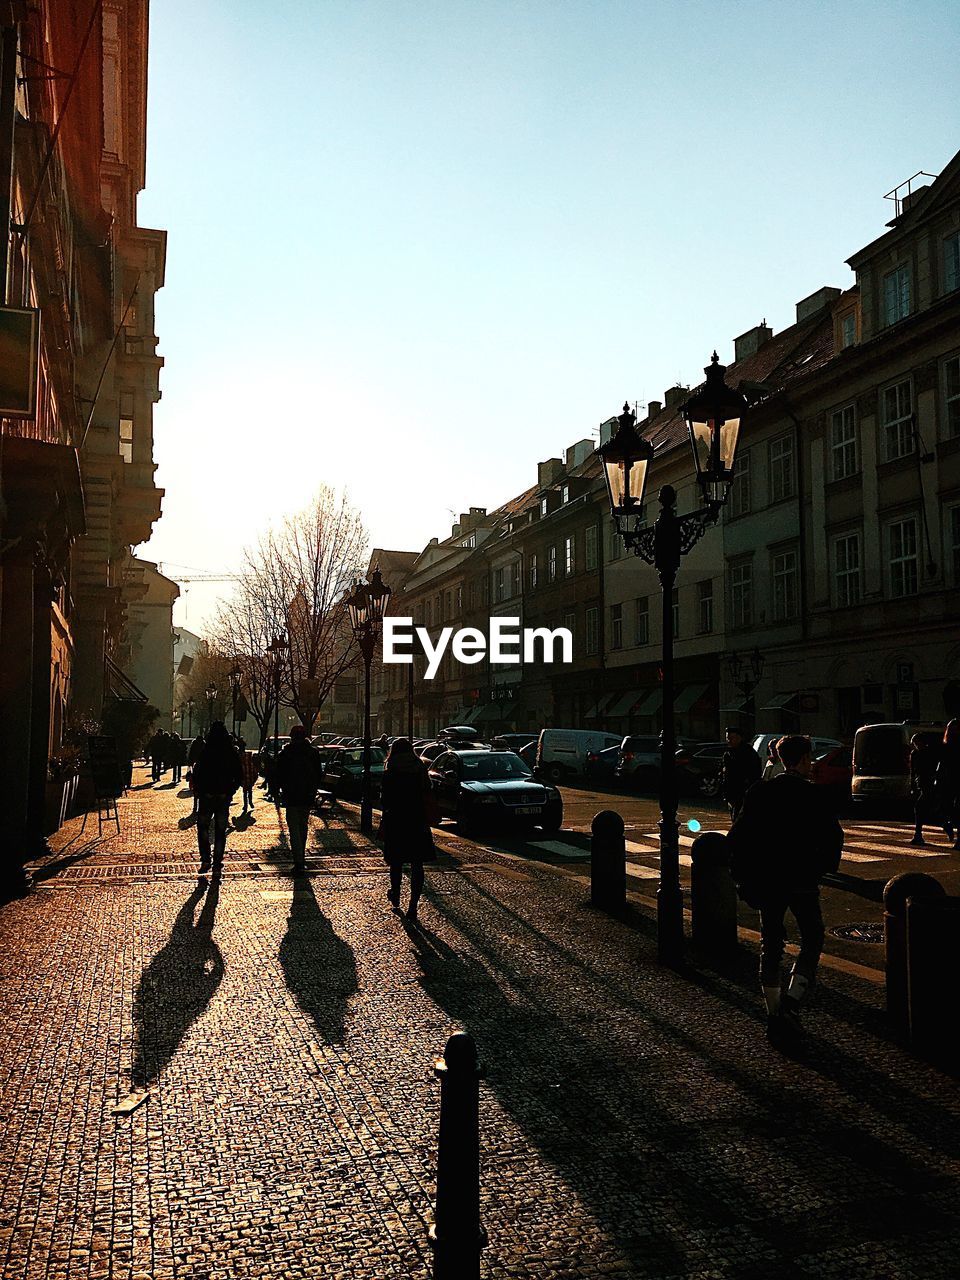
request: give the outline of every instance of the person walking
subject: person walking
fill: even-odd
[[[763,781],[768,781],[774,777],[778,776],[784,772],[784,768],[777,754],[776,741],[772,740],[768,743],[767,752],[767,760],[763,767],[762,778]]]
[[[198,794],[193,779],[193,771],[205,745],[203,732],[201,729],[190,745],[187,753],[188,775],[193,796],[193,816],[198,813]]]
[[[729,726],[725,732],[727,750],[722,757],[721,772],[721,794],[735,820],[739,814],[747,791],[761,778],[762,766],[760,758],[750,743],[746,742],[738,728]]]
[[[175,785],[181,780],[183,743],[179,734],[175,730],[165,734],[165,744],[164,765],[171,769],[172,780]]]
[[[259,773],[256,753],[247,749],[245,740],[241,738],[237,741],[241,759],[243,802],[243,814],[250,813],[254,809],[253,790]]]
[[[842,828],[822,794],[809,780],[812,765],[810,739],[800,735],[788,735],[778,741],[778,754],[785,772],[748,789],[740,812],[727,836],[732,875],[742,899],[759,910],[761,930],[760,982],[766,1007],[768,1038],[776,1045],[799,1044],[800,1010],[815,980],[824,940],[824,928],[819,891],[820,878],[839,867],[844,838]],[[783,994],[781,965],[785,947],[785,915],[789,909],[800,931],[800,950]]]
[[[148,742],[148,753],[151,763],[151,776],[154,783],[160,780],[162,769],[163,745],[163,733],[158,729]]]
[[[301,871],[305,868],[305,855],[310,811],[315,801],[317,789],[322,785],[324,771],[321,757],[312,746],[304,725],[293,725],[290,731],[290,741],[280,752],[273,770],[272,786],[275,802],[284,804],[294,870]]]
[[[241,784],[240,757],[222,721],[215,721],[208,731],[207,738],[193,768],[193,784],[197,802],[197,825],[199,850],[201,857],[201,869],[209,863],[211,852],[210,826],[213,821],[213,862],[215,867],[223,865],[230,803],[233,795]]]
[[[394,909],[400,911],[403,868],[409,862],[410,900],[405,914],[409,921],[416,922],[419,902],[424,883],[424,862],[437,860],[429,818],[430,785],[426,769],[415,754],[409,739],[400,736],[391,744],[386,761],[381,787],[383,854],[389,868],[390,886],[387,896]]]
[[[940,743],[938,738],[927,733],[915,733],[911,739],[910,764],[910,790],[914,804],[915,832],[910,844],[922,846],[926,843],[923,836],[923,825],[932,823],[940,802],[937,785],[937,771],[940,758]]]
[[[945,728],[936,777],[936,789],[939,806],[944,816],[944,828],[949,838],[954,839],[954,850],[960,851],[960,719],[951,719]]]

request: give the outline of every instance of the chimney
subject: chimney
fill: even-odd
[[[451,537],[456,537],[460,535],[462,530],[462,526],[461,523],[455,523],[452,527],[451,533]]]
[[[647,419],[651,420],[660,414],[663,408],[663,403],[658,400],[650,400],[647,405]]]
[[[580,466],[594,451],[595,447],[592,439],[584,439],[567,448],[565,452],[565,464],[568,471]]]
[[[474,517],[483,517],[487,515],[487,510],[485,507],[477,506],[472,506],[470,509],[470,515]]]
[[[841,289],[833,287],[825,286],[796,304],[796,322],[800,323],[829,307],[841,296]]]
[[[554,483],[562,473],[563,469],[563,465],[561,459],[557,458],[552,458],[538,464],[538,488],[545,488]]]
[[[689,388],[682,386],[678,384],[666,390],[664,394],[664,401],[666,409],[672,408],[681,403],[689,396]]]
[[[756,353],[758,349],[773,337],[773,331],[764,319],[761,324],[734,339],[735,361],[739,361]]]

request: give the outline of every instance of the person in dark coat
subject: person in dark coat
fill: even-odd
[[[939,806],[945,817],[944,826],[949,838],[955,838],[954,849],[960,851],[960,719],[952,719],[947,724],[940,749],[940,757],[937,769],[936,786]]]
[[[152,781],[156,782],[160,780],[163,770],[164,734],[158,729],[149,741],[147,749],[151,762]]]
[[[938,738],[926,733],[915,733],[911,739],[910,766],[910,791],[914,802],[915,832],[910,844],[922,846],[926,843],[923,836],[923,824],[933,822],[940,800],[937,790],[937,770],[940,758],[940,743]]]
[[[290,742],[279,752],[273,778],[274,796],[278,803],[284,803],[286,819],[295,871],[303,871],[305,864],[305,853],[310,811],[315,801],[317,790],[322,785],[324,771],[321,757],[312,746],[304,725],[294,725],[290,732]]]
[[[818,885],[825,873],[837,871],[845,836],[821,789],[809,782],[812,763],[809,737],[793,734],[778,740],[778,754],[785,772],[769,781],[757,783],[746,792],[740,813],[727,835],[732,874],[742,900],[759,909],[761,928],[760,979],[768,1016],[768,1036],[776,1043],[783,1031],[794,1037],[799,1030],[799,1010],[815,979],[824,940],[824,928]],[[800,931],[800,951],[790,975],[787,991],[781,996],[781,967],[785,944],[785,914],[790,910]]]
[[[389,867],[390,885],[387,897],[396,912],[400,909],[403,866],[409,862],[410,898],[405,917],[412,922],[416,922],[419,902],[424,883],[424,861],[434,861],[436,857],[428,811],[430,787],[426,769],[414,752],[409,739],[400,736],[390,746],[381,783],[382,833],[384,858]]]
[[[247,749],[245,740],[241,738],[238,742],[238,748],[241,757],[243,802],[243,813],[252,812],[254,806],[253,791],[259,772],[257,753]]]
[[[193,770],[204,748],[204,732],[200,730],[187,749],[188,780],[190,784],[193,796],[193,814],[197,814],[198,804],[198,795],[193,782]]]
[[[746,742],[737,727],[729,727],[724,731],[728,749],[722,757],[721,770],[721,793],[730,810],[732,819],[736,819],[741,809],[746,793],[761,777],[763,767],[759,756],[750,743]]]
[[[184,753],[184,745],[180,736],[175,730],[165,735],[165,744],[164,767],[169,767],[172,772],[172,779],[174,783],[180,783]]]
[[[210,828],[212,818],[214,826],[213,853],[215,867],[221,865],[224,855],[230,803],[233,795],[241,784],[241,767],[239,755],[223,723],[217,720],[210,727],[205,744],[193,768],[193,785],[198,804],[197,811],[198,842],[202,865],[209,860],[211,851]]]

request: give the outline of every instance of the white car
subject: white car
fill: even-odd
[[[597,754],[606,748],[620,745],[623,736],[600,731],[567,729],[543,729],[540,734],[536,757],[536,773],[555,784],[584,774],[588,755],[592,753]]]

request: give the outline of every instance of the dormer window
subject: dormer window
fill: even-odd
[[[883,313],[885,325],[891,325],[907,317],[911,309],[911,271],[909,265],[903,265],[883,277]]]
[[[846,349],[856,343],[856,312],[851,310],[840,318],[840,345],[841,349]]]
[[[570,488],[569,484],[564,484],[561,488],[561,504],[565,505],[569,502],[570,496]]]
[[[548,499],[547,495],[541,496],[540,505],[540,513],[541,517],[545,517],[548,513]]]

